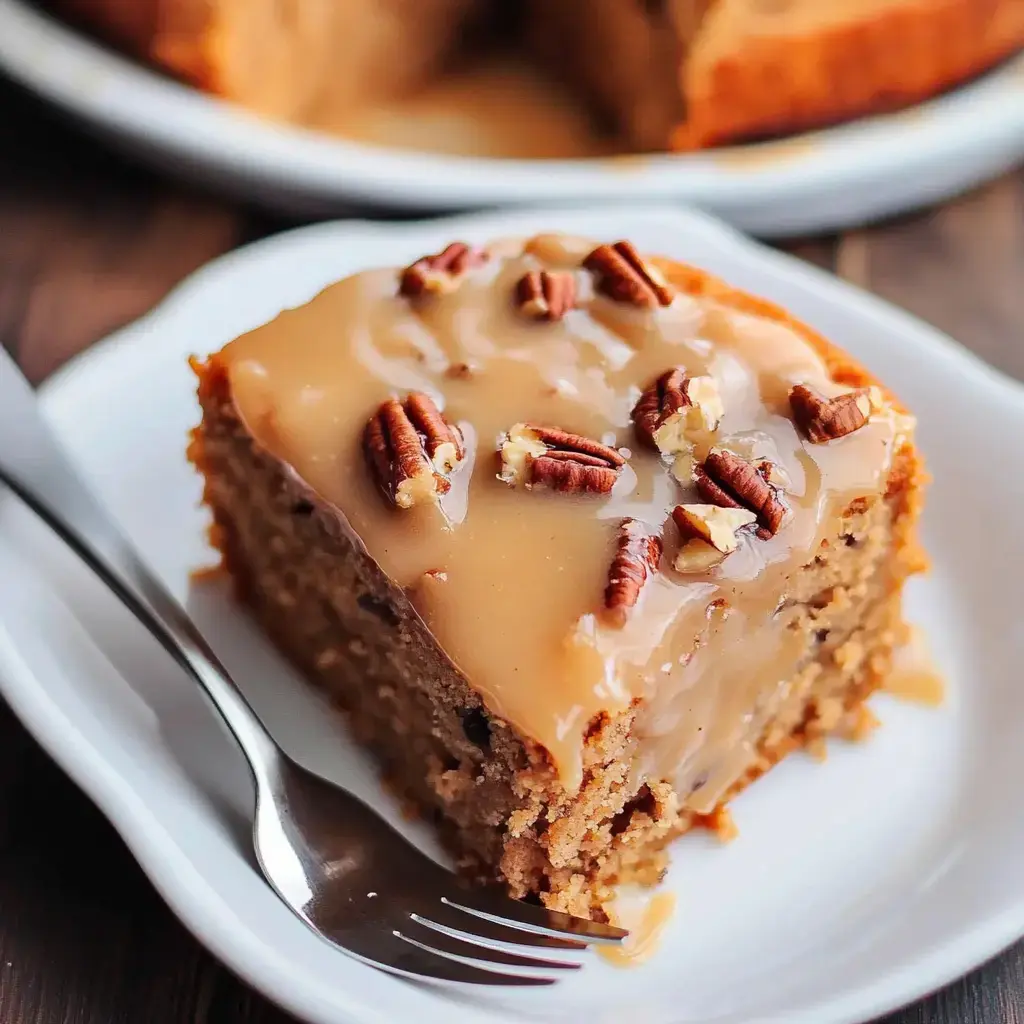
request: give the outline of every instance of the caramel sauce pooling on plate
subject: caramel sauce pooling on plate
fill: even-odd
[[[905,642],[894,654],[892,667],[885,683],[885,690],[896,697],[911,702],[937,707],[944,703],[946,695],[946,683],[933,658],[925,635],[919,627],[910,627]]]
[[[842,393],[808,343],[787,326],[679,292],[667,306],[641,308],[603,295],[582,263],[595,242],[550,235],[493,243],[486,261],[460,276],[457,288],[412,299],[399,294],[400,270],[371,270],[331,285],[310,302],[237,339],[222,352],[237,409],[251,435],[341,512],[385,573],[410,594],[419,615],[492,712],[547,749],[567,790],[580,786],[585,733],[597,714],[622,712],[640,698],[634,771],[672,782],[687,807],[706,813],[751,761],[756,742],[806,653],[806,641],[777,616],[790,576],[808,561],[851,499],[883,490],[900,428],[893,415],[874,415],[864,427],[828,445],[807,443],[793,423],[788,396],[792,385],[803,382],[829,397]],[[715,378],[725,411],[717,428],[695,439],[696,460],[717,445],[749,459],[770,459],[785,479],[786,520],[767,540],[742,530],[738,549],[712,569],[683,575],[672,567],[680,540],[669,513],[679,503],[700,501],[685,473],[674,477],[671,460],[637,442],[630,413],[641,391],[669,367]],[[467,453],[440,502],[399,509],[386,502],[370,474],[362,447],[363,428],[384,400],[416,391],[427,393],[462,432]],[[618,447],[628,459],[609,495],[573,494],[511,486],[498,479],[497,439],[523,421],[557,427]],[[664,538],[664,554],[622,626],[601,613],[620,522],[638,519]],[[525,317],[514,300],[519,279],[537,270],[568,271],[576,278],[575,307],[554,323]]]
[[[606,962],[621,968],[640,966],[658,951],[664,930],[672,919],[676,903],[675,895],[670,892],[652,892],[630,886],[618,892],[605,909],[611,924],[624,928],[630,933],[620,945],[598,947],[597,952]]]

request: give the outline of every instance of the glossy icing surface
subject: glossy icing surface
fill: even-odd
[[[461,275],[452,289],[410,298],[399,293],[400,269],[372,270],[338,282],[305,305],[238,339],[222,352],[237,410],[257,442],[292,467],[322,498],[340,510],[384,572],[406,591],[433,635],[494,713],[548,750],[569,789],[581,782],[581,747],[594,716],[644,702],[636,727],[639,772],[671,780],[697,811],[709,810],[751,759],[754,745],[784,686],[806,652],[806,642],[779,620],[789,577],[808,561],[850,500],[882,490],[904,424],[883,409],[861,428],[828,444],[810,444],[794,422],[788,398],[792,386],[805,383],[827,397],[841,394],[819,356],[798,333],[780,324],[678,292],[668,305],[642,308],[604,295],[582,263],[596,243],[581,239],[544,236],[493,243],[484,262]],[[670,513],[680,503],[699,502],[689,470],[713,449],[723,449],[753,462],[770,461],[787,514],[773,537],[740,530],[736,550],[701,571],[677,572],[673,563],[682,541]],[[450,475],[451,489],[436,500],[398,509],[383,497],[370,472],[362,445],[364,426],[385,399],[425,392],[461,432],[467,455]],[[571,494],[504,483],[497,451],[510,428],[523,422],[557,427],[609,444],[627,458],[609,494]],[[692,427],[685,455],[669,457],[638,442],[630,415],[642,390],[674,366],[714,381],[723,406],[719,422]],[[662,540],[664,553],[623,623],[608,621],[602,602],[621,522],[636,519]],[[516,301],[518,282],[531,270],[573,274],[575,306],[554,323],[526,317]]]

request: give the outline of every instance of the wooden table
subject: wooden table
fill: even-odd
[[[105,819],[47,758],[0,701],[0,1024],[288,1024],[290,1018],[244,986],[200,947],[166,909]],[[149,309],[183,276],[210,258],[248,240],[291,225],[225,200],[198,194],[139,169],[74,131],[36,102],[0,82],[0,337],[36,382],[80,349]],[[1024,172],[1019,172],[945,207],[871,229],[793,244],[789,248],[931,321],[1004,370],[1024,379]],[[887,1019],[885,1024],[1005,1024],[1024,1021],[1024,942],[952,987]]]

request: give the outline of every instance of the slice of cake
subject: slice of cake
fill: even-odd
[[[195,365],[203,416],[190,448],[214,522],[212,535],[241,598],[285,653],[348,711],[356,736],[378,756],[392,786],[438,822],[464,869],[559,909],[598,916],[615,883],[659,879],[667,841],[697,824],[716,825],[729,798],[785,755],[833,733],[858,737],[872,721],[864,700],[883,680],[903,631],[899,596],[905,577],[923,567],[914,534],[923,476],[909,417],[860,365],[781,311],[688,266],[640,255],[629,243],[603,244],[550,235],[475,248],[458,242],[403,269],[370,270],[342,281]]]

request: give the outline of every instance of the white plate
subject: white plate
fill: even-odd
[[[969,85],[904,113],[861,121],[787,141],[700,154],[557,161],[526,161],[438,156],[384,149],[261,120],[232,105],[204,95],[113,54],[19,0],[0,0],[0,68],[52,101],[157,164],[274,205],[307,212],[337,214],[355,202],[413,210],[449,210],[531,203],[677,200],[699,206],[754,234],[777,236],[837,229],[944,199],[1003,171],[1024,157],[1024,57]]]
[[[629,237],[642,248],[690,260],[786,305],[860,357],[915,408],[935,480],[923,528],[936,569],[910,588],[911,616],[927,628],[952,688],[948,703],[939,711],[877,699],[884,726],[866,746],[833,745],[826,766],[794,756],[734,803],[741,836],[727,848],[695,835],[676,843],[668,886],[678,894],[678,909],[658,956],[632,972],[598,962],[548,992],[452,996],[385,976],[329,949],[292,917],[259,879],[247,850],[249,795],[245,768],[191,684],[21,507],[0,500],[0,689],[30,730],[112,821],[174,911],[227,964],[267,995],[317,1024],[417,1021],[421,1024],[538,1022],[680,1024],[837,1024],[867,1019],[939,986],[1024,934],[1024,788],[1024,689],[1019,685],[1024,642],[1018,616],[1024,601],[1024,476],[1001,469],[999,458],[1019,466],[1024,435],[1024,392],[924,325],[803,264],[756,246],[699,214],[624,208],[600,213],[531,211],[413,225],[325,224],[272,238],[229,255],[199,272],[151,315],[72,363],[43,389],[45,410],[90,479],[173,590],[186,599],[189,569],[207,560],[197,480],[183,458],[186,431],[198,416],[186,354],[211,350],[338,277],[367,265],[403,263],[456,237],[477,240],[554,228],[608,238]],[[228,665],[235,668],[275,733],[297,757],[390,808],[367,765],[350,749],[336,720],[216,592],[190,596]]]

